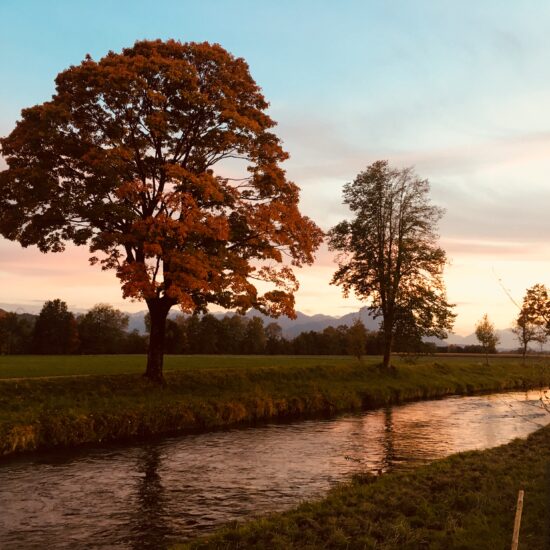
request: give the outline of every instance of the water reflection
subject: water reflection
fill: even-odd
[[[168,515],[165,504],[165,492],[160,471],[163,458],[163,454],[160,446],[145,446],[138,458],[135,469],[138,475],[136,482],[136,504],[130,527],[131,535],[129,541],[136,550],[148,550],[166,546],[166,538],[170,530],[167,520]]]
[[[396,460],[394,442],[393,415],[392,408],[388,407],[384,409],[384,428],[383,447],[384,451],[383,458],[383,466],[378,472],[383,472],[389,470]]]
[[[414,465],[459,451],[494,446],[525,435],[550,421],[550,416],[540,405],[538,392],[457,398],[415,403],[327,420],[271,425],[257,428],[166,439],[154,444],[113,447],[92,450],[48,453],[36,458],[21,459],[0,464],[0,548],[8,549],[96,547],[105,548],[164,548],[176,541],[232,520],[289,507],[302,500],[320,495],[333,484],[362,469],[377,472]]]

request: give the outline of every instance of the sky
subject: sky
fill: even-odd
[[[350,214],[342,203],[342,186],[376,159],[386,159],[396,167],[414,166],[417,174],[430,180],[432,201],[447,210],[439,226],[440,243],[450,258],[445,277],[449,301],[456,303],[455,333],[468,335],[485,312],[499,329],[511,326],[526,289],[536,283],[550,284],[550,184],[550,33],[550,3],[543,1],[367,1],[280,0],[276,2],[196,0],[116,1],[0,0],[0,136],[9,134],[24,108],[48,100],[54,92],[54,76],[72,64],[79,64],[87,53],[98,60],[110,50],[118,51],[140,39],[169,39],[216,42],[248,62],[251,73],[270,103],[269,114],[279,123],[275,131],[292,157],[285,163],[288,176],[301,187],[301,210],[326,230]],[[47,299],[62,298],[76,311],[104,301],[129,312],[144,309],[144,304],[123,301],[116,276],[88,265],[86,249],[69,248],[63,254],[43,254],[32,248],[25,249],[0,237],[0,307],[34,312]],[[343,299],[339,288],[328,284],[336,267],[332,254],[322,247],[315,264],[298,272],[301,287],[295,298],[298,311],[342,316],[362,305],[356,298]]]

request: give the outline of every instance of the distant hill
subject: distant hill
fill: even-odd
[[[362,308],[358,311],[339,317],[335,317],[321,314],[317,314],[310,316],[301,312],[296,312],[296,319],[291,319],[285,316],[274,319],[264,315],[254,310],[248,312],[245,317],[249,317],[257,316],[263,319],[265,324],[272,322],[278,323],[281,327],[286,338],[293,338],[302,332],[315,331],[321,331],[330,326],[335,327],[342,325],[350,326],[359,317],[369,330],[378,330],[380,323],[378,319],[375,320],[369,313],[368,308]],[[222,313],[220,317],[225,316]]]
[[[499,343],[496,347],[502,351],[509,351],[518,349],[519,345],[517,338],[512,331],[512,329],[497,329],[497,333],[499,337]],[[463,346],[468,345],[475,345],[479,344],[474,332],[466,336],[463,336],[452,334],[444,341],[445,343],[459,345]],[[531,343],[530,348],[534,350],[538,350],[539,346]],[[548,349],[546,346],[544,349]]]
[[[265,325],[274,322],[278,323],[282,328],[284,337],[289,338],[293,338],[302,332],[315,331],[321,331],[330,326],[336,327],[340,325],[344,325],[349,326],[359,317],[369,330],[378,330],[380,324],[378,319],[375,320],[369,313],[368,308],[362,308],[358,311],[340,317],[336,317],[320,314],[310,316],[301,312],[296,312],[298,316],[294,319],[284,316],[275,319],[265,315],[255,310],[252,310],[246,313],[245,317],[250,318],[255,316],[259,317],[263,320]],[[147,312],[143,311],[129,314],[129,322],[128,331],[136,330],[141,333],[145,333],[145,326],[144,319]],[[218,312],[213,314],[216,318],[221,319],[225,317],[234,315],[234,312]],[[174,318],[181,314],[176,309],[170,313],[169,317]]]

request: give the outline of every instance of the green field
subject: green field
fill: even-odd
[[[414,363],[401,359],[394,361],[395,369],[387,371],[378,368],[379,358],[370,357],[362,362],[350,357],[256,356],[167,356],[166,361],[166,387],[155,385],[141,377],[145,358],[137,356],[101,356],[33,357],[1,357],[0,366],[0,455],[51,447],[143,438],[161,434],[203,431],[276,419],[294,419],[381,406],[395,402],[477,392],[550,386],[550,362],[533,362],[525,366],[515,358],[494,358],[488,368],[479,357],[426,357]]]
[[[85,375],[140,374],[145,371],[146,355],[83,355],[55,356],[33,355],[13,356],[0,356],[0,378],[16,378]],[[184,370],[251,368],[259,367],[264,368],[282,368],[305,367],[321,365],[344,365],[356,362],[356,359],[345,356],[262,356],[244,355],[240,356],[214,355],[166,355],[164,362],[165,372],[176,372]],[[381,362],[379,357],[367,357],[363,361],[367,366]]]
[[[529,435],[528,440],[516,440],[507,445],[483,451],[461,453],[406,473],[390,473],[377,478],[366,475],[357,477],[354,482],[336,487],[323,500],[307,502],[288,512],[269,516],[252,522],[232,525],[211,536],[176,547],[180,550],[220,549],[332,549],[382,550],[459,549],[493,550],[510,548],[518,490],[522,488],[525,492],[519,549],[540,550],[550,548],[550,472],[548,460],[550,453],[550,426]]]
[[[87,375],[139,374],[145,371],[146,355],[58,355],[54,356],[40,355],[0,355],[0,379],[9,378],[22,378]],[[190,370],[258,368],[306,368],[318,366],[336,366],[357,365],[357,359],[349,356],[292,356],[284,355],[276,356],[232,355],[166,355],[165,360],[165,372],[178,372]],[[396,367],[403,366],[407,367],[415,364],[424,365],[437,362],[455,367],[466,366],[485,366],[484,356],[454,356],[424,357],[413,360],[395,355],[393,363]],[[509,365],[516,367],[520,365],[520,361],[517,357],[503,356],[496,356],[490,359],[491,364],[498,366]],[[380,365],[381,357],[367,356],[360,361],[364,366]],[[550,360],[531,358],[527,362],[528,367],[550,364]]]

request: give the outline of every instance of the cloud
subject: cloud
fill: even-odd
[[[466,257],[480,255],[486,258],[492,257],[500,259],[510,259],[526,261],[530,259],[536,259],[540,256],[546,258],[550,256],[550,251],[547,247],[541,248],[539,244],[534,242],[487,241],[471,239],[461,239],[445,238],[441,240],[441,245],[446,251],[448,256],[452,258],[453,256]]]
[[[550,224],[546,209],[550,201],[550,187],[546,184],[550,173],[550,133],[534,131],[476,140],[470,143],[451,146],[443,142],[420,147],[413,142],[406,148],[384,148],[370,142],[358,143],[346,138],[336,121],[328,119],[321,121],[305,113],[300,116],[287,113],[281,126],[281,133],[292,156],[287,165],[288,175],[302,187],[302,209],[326,229],[349,215],[347,207],[342,204],[342,187],[370,163],[378,159],[387,159],[396,167],[414,166],[418,174],[431,181],[433,201],[447,209],[439,228],[443,237],[512,242],[542,243],[550,231]]]
[[[464,144],[448,145],[449,139],[442,140],[432,126],[424,124],[418,134],[427,134],[429,138],[418,140],[427,142],[420,147],[414,140],[403,146],[382,146],[372,139],[358,140],[356,134],[360,134],[361,122],[356,120],[352,134],[346,137],[339,122],[330,118],[321,120],[307,113],[298,115],[291,111],[285,113],[278,130],[292,156],[287,165],[290,174],[299,184],[308,185],[323,179],[342,179],[343,183],[354,178],[359,171],[375,160],[387,159],[396,166],[415,166],[420,175],[436,178],[464,176],[498,168],[523,168],[527,165],[542,162],[546,167],[550,153],[550,132],[529,131],[525,132],[511,132],[508,136],[477,137],[472,140],[470,135]]]

